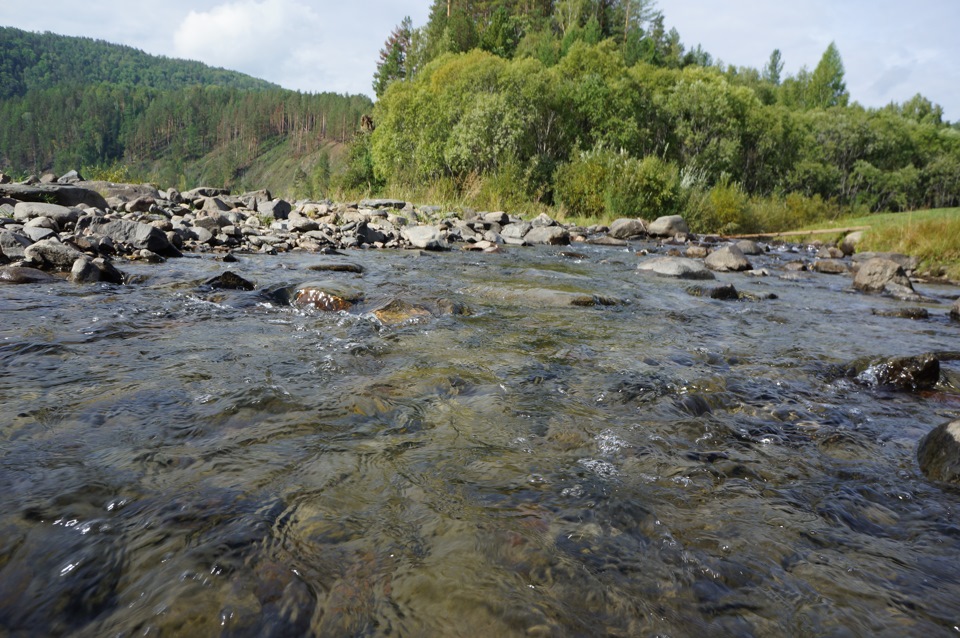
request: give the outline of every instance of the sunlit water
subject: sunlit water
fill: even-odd
[[[127,287],[62,285],[0,286],[0,632],[11,635],[438,636],[907,636],[955,635],[960,624],[960,492],[928,482],[915,465],[916,443],[926,432],[960,413],[955,370],[946,363],[941,387],[922,394],[864,388],[841,375],[842,364],[863,357],[956,349],[960,328],[939,305],[924,322],[870,315],[899,302],[852,293],[850,277],[802,273],[782,280],[778,255],[753,260],[774,273],[767,279],[725,274],[719,280],[776,300],[731,302],[692,297],[684,283],[638,272],[634,251],[577,246],[584,260],[560,256],[558,248],[515,249],[504,255],[356,252],[346,256],[247,256],[228,266],[208,257],[122,267],[137,280]],[[198,284],[230,268],[263,288],[329,278],[364,292],[365,302],[346,312],[323,313],[286,307],[256,292],[209,291]],[[382,325],[368,310],[395,297],[436,309],[438,300],[463,304],[471,313],[423,315],[398,325]],[[626,300],[625,306],[563,307],[533,289],[572,291]],[[364,275],[311,272],[307,266],[345,259],[366,267]],[[925,287],[925,293],[947,297],[957,291]]]

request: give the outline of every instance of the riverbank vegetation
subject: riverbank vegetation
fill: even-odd
[[[922,95],[881,109],[867,109],[853,102],[845,87],[843,63],[837,47],[831,43],[815,67],[784,78],[781,54],[774,50],[765,69],[734,67],[716,61],[698,46],[688,50],[650,1],[496,3],[435,1],[427,25],[415,29],[405,20],[385,43],[375,83],[379,98],[374,111],[375,130],[355,138],[345,189],[370,193],[394,193],[486,209],[533,210],[546,206],[567,219],[592,220],[682,212],[695,231],[734,233],[779,231],[858,212],[867,213],[960,205],[960,130],[943,120],[942,110]]]

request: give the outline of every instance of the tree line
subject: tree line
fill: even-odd
[[[743,229],[752,225],[746,213],[762,199],[790,202],[793,209],[832,206],[879,211],[960,205],[960,130],[944,121],[942,109],[919,94],[905,103],[870,110],[850,101],[840,51],[831,43],[814,69],[784,78],[782,54],[775,50],[763,70],[722,65],[699,47],[687,50],[675,30],[664,30],[662,15],[649,0],[434,1],[427,25],[414,30],[407,19],[386,41],[373,85],[379,97],[375,110],[376,131],[358,138],[354,149],[356,185],[370,189],[421,189],[439,184],[459,196],[473,196],[486,203],[527,201],[559,205],[577,215],[642,214],[649,205],[696,209],[710,223]]]

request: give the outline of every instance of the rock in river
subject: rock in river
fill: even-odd
[[[861,265],[854,279],[854,288],[863,292],[872,293],[883,292],[887,285],[891,283],[913,289],[910,281],[901,265],[892,260],[883,258],[875,258],[867,261]]]
[[[674,215],[672,216],[664,216],[657,219],[649,225],[648,230],[649,235],[659,237],[672,237],[681,234],[689,234],[689,228],[687,224],[681,216]]]
[[[940,381],[940,361],[934,354],[925,354],[918,356],[911,356],[855,362],[848,371],[857,381],[866,385],[875,387],[886,386],[904,390],[924,390],[933,388]]]
[[[251,282],[236,274],[231,271],[227,271],[222,274],[208,280],[203,285],[216,289],[242,290],[251,291],[255,289],[255,285]]]
[[[300,307],[308,307],[324,311],[334,311],[347,310],[362,299],[362,293],[332,281],[315,281],[302,284],[295,288],[291,296],[291,304]]]
[[[649,271],[664,276],[674,277],[684,279],[706,280],[716,278],[701,262],[692,259],[675,257],[657,257],[644,262],[638,266],[638,270]]]
[[[713,252],[706,258],[705,265],[712,270],[722,272],[737,272],[752,269],[752,266],[738,246],[734,245],[728,245]]]
[[[42,271],[33,268],[25,267],[9,266],[0,268],[0,283],[15,284],[47,283],[60,282],[60,279]]]
[[[960,483],[960,419],[939,426],[927,434],[920,442],[917,455],[921,471],[931,480],[953,483]]]

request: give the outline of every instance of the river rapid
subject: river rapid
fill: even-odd
[[[56,283],[0,287],[0,635],[149,636],[948,636],[960,633],[960,490],[929,482],[916,467],[917,441],[934,427],[960,415],[960,368],[946,362],[936,389],[919,393],[864,386],[841,372],[851,360],[956,349],[960,324],[947,318],[949,287],[919,286],[921,293],[945,300],[921,321],[871,314],[903,303],[852,292],[850,276],[784,272],[779,265],[799,256],[776,251],[752,260],[773,276],[718,275],[759,300],[723,301],[688,295],[689,283],[637,271],[637,243],[628,250],[590,246],[511,249],[505,254],[356,251],[341,255],[244,256],[229,266],[208,256],[120,266],[133,280],[126,286]],[[290,307],[262,291],[318,279],[357,290],[364,301],[337,313]],[[212,290],[200,284],[228,269],[257,284],[257,291]],[[393,298],[430,310],[384,322],[370,311]],[[365,273],[315,272],[308,267],[330,262],[361,264]],[[590,307],[565,303],[571,291],[616,304]]]

